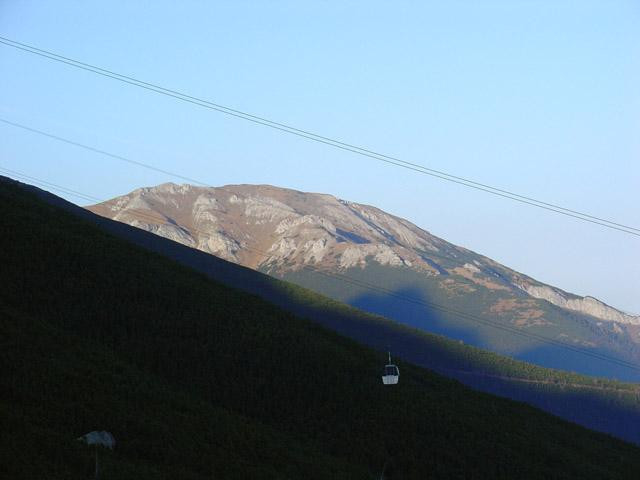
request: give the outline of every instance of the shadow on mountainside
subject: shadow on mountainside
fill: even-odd
[[[514,348],[513,344],[505,342],[488,341],[487,336],[478,333],[478,323],[458,317],[427,306],[430,300],[423,289],[405,287],[394,291],[391,295],[365,293],[345,300],[348,304],[365,311],[383,316],[426,332],[445,336],[479,348],[485,349],[520,360],[545,367],[575,372],[585,375],[604,377],[632,382],[640,382],[640,370],[626,367],[595,356],[619,359],[619,353],[602,347],[596,348],[570,345],[588,354],[558,346],[546,344],[534,339],[526,339],[519,348]],[[510,336],[517,341],[518,335],[496,329],[496,337]],[[416,303],[401,300],[397,297],[415,299]],[[481,325],[484,330],[494,328]],[[504,323],[512,329],[512,324]]]
[[[405,287],[394,291],[392,296],[388,295],[372,293],[364,293],[345,301],[350,305],[361,310],[393,319],[407,325],[427,332],[441,335],[482,348],[490,348],[470,327],[463,327],[455,324],[448,319],[440,312],[432,308],[426,307],[422,303],[430,301],[423,289],[409,287]],[[402,300],[402,298],[416,299],[420,304]]]

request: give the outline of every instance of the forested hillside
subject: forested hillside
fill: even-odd
[[[457,379],[479,390],[523,401],[586,427],[612,434],[640,444],[640,431],[635,427],[640,421],[640,399],[637,385],[540,367],[495,354],[435,335],[402,325],[379,316],[371,315],[290,283],[279,281],[274,278],[136,228],[100,217],[40,189],[24,186],[43,200],[98,225],[106,231],[146,249],[171,258],[223,284],[254,294],[295,314],[312,320],[342,334],[379,350],[391,349],[397,355],[415,364],[439,371],[446,376]],[[323,288],[337,285],[334,278],[316,275],[316,279],[323,279]],[[584,362],[585,356],[572,352],[566,354]]]
[[[253,296],[220,284],[173,261],[112,236],[80,218],[44,202],[18,186],[2,180],[0,194],[2,288],[0,292],[0,356],[4,372],[0,380],[0,475],[4,478],[87,478],[93,471],[93,451],[74,439],[95,428],[112,431],[118,443],[114,452],[102,452],[104,478],[378,478],[384,468],[386,478],[636,478],[640,473],[640,450],[629,444],[566,422],[525,405],[478,392],[411,364],[400,362],[401,382],[397,387],[383,387],[379,375],[385,354],[360,345]]]
[[[433,335],[356,309],[290,283],[273,278],[148,232],[100,217],[40,189],[24,186],[46,202],[64,209],[99,226],[104,230],[121,238],[172,259],[204,274],[217,282],[254,294],[295,314],[312,320],[342,334],[379,350],[391,349],[395,354],[415,364],[432,369],[482,391],[523,401],[581,425],[614,435],[640,444],[640,431],[635,427],[640,421],[640,393],[638,385],[540,367],[483,350],[437,335]],[[320,275],[316,271],[314,279],[322,282],[319,288],[335,288],[344,284],[331,276]],[[608,363],[573,352],[561,350],[575,361],[603,364]],[[616,366],[620,369],[631,371],[629,367]]]

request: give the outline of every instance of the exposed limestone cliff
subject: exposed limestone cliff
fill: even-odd
[[[517,285],[534,298],[543,299],[557,306],[571,310],[587,314],[603,320],[634,325],[640,325],[640,316],[629,315],[614,308],[590,296],[583,297],[567,294],[561,291],[545,285]]]

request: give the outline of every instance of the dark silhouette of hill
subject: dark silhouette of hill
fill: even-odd
[[[47,202],[96,224],[108,232],[142,247],[170,258],[228,286],[256,295],[293,313],[312,320],[339,333],[380,350],[390,349],[398,356],[417,365],[437,370],[476,389],[522,401],[574,422],[640,444],[640,432],[635,426],[640,420],[640,392],[637,386],[558,370],[544,368],[518,361],[438,336],[425,333],[419,326],[415,329],[354,309],[312,292],[241,266],[128,225],[101,217],[38,188],[20,184]],[[563,363],[584,361],[582,354],[541,346],[530,353],[535,360],[552,355],[564,355]],[[452,329],[455,321],[440,322],[442,333],[457,334]],[[390,299],[376,299],[388,309]],[[318,278],[316,274],[315,281],[332,282],[330,277]],[[405,302],[395,302],[404,308],[409,308]],[[440,317],[435,314],[430,317],[436,321]],[[540,383],[523,382],[523,380],[535,380]],[[616,368],[610,365],[606,369]]]
[[[640,471],[637,447],[567,422],[520,403],[474,391],[458,383],[400,360],[401,382],[396,388],[383,387],[379,377],[384,355],[245,292],[224,285],[166,257],[131,244],[87,222],[91,217],[48,195],[3,179],[0,183],[0,217],[4,226],[0,249],[3,287],[0,291],[0,355],[4,371],[0,381],[0,475],[4,478],[86,478],[92,469],[92,451],[73,439],[93,429],[111,430],[118,442],[115,452],[103,454],[104,478],[377,478],[386,463],[386,478],[636,478]],[[443,349],[450,344],[434,336],[418,336],[384,319],[368,316],[305,291],[223,262],[206,263],[216,276],[227,268],[236,283],[253,275],[252,288],[267,287],[294,306],[312,313],[325,311],[328,325],[333,322],[362,335],[363,326],[382,325],[371,332],[370,341],[388,341],[392,333],[423,342],[420,351]],[[479,350],[449,351],[451,358],[483,357]],[[198,259],[179,249],[186,262]],[[630,388],[623,384],[603,383],[605,387]],[[530,378],[542,373],[532,366]],[[352,322],[343,323],[350,311]]]
[[[312,292],[241,266],[139,229],[95,215],[54,195],[34,187],[24,186],[44,200],[98,225],[108,232],[154,252],[164,255],[209,277],[228,286],[256,295],[293,313],[312,320],[341,334],[380,350],[390,349],[398,356],[417,365],[430,368],[482,391],[525,402],[578,424],[617,436],[628,441],[640,443],[640,430],[636,428],[640,421],[640,388],[635,385],[537,366],[492,353],[439,336],[425,333],[423,324],[412,328],[354,309]],[[431,314],[422,306],[417,306],[418,310],[411,315],[442,334],[465,338],[467,343],[480,340],[468,338],[469,328],[455,330],[455,319],[441,320],[442,312]],[[583,355],[557,348],[541,345],[522,354],[524,358],[543,363],[545,358],[564,356],[556,361],[569,365],[586,363]],[[412,309],[413,305],[377,295],[358,300],[383,313],[390,308]],[[629,375],[629,368],[590,359],[594,374],[615,371]],[[403,291],[396,292],[420,298],[422,291]],[[314,281],[330,283],[332,278],[320,278],[316,275]]]

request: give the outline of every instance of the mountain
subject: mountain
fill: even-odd
[[[142,189],[88,208],[97,214],[144,229],[194,248],[295,283],[372,313],[377,313],[423,330],[446,335],[473,345],[544,366],[634,381],[640,381],[638,371],[619,364],[593,359],[597,356],[615,357],[625,362],[638,363],[640,359],[640,317],[620,311],[592,297],[581,297],[542,283],[471,251],[451,244],[408,222],[374,207],[338,199],[330,195],[301,192],[269,186],[235,185],[215,188],[168,184]],[[573,350],[558,347],[554,342],[568,344]],[[576,350],[594,354],[589,358]],[[540,343],[539,336],[552,341]]]
[[[380,350],[392,350],[396,356],[436,371],[482,391],[525,402],[576,423],[640,444],[640,431],[635,427],[640,421],[640,403],[637,385],[624,383],[538,367],[495,354],[440,336],[429,334],[414,328],[406,327],[382,317],[368,314],[291,284],[276,279],[165,238],[125,224],[98,216],[39,189],[32,189],[34,193],[47,202],[95,224],[109,233],[148,250],[170,258],[223,284],[255,295],[299,316],[306,318],[360,342]]]
[[[174,261],[104,231],[109,228],[154,244],[154,236],[96,218],[48,194],[0,178],[0,218],[5,234],[0,237],[3,287],[0,291],[0,356],[4,368],[0,381],[0,475],[4,478],[86,479],[93,470],[93,451],[74,439],[91,430],[108,429],[117,441],[114,452],[100,452],[103,478],[136,479],[161,478],[378,478],[383,469],[385,478],[636,478],[640,472],[639,448],[558,419],[522,404],[481,393],[400,360],[401,382],[397,387],[382,386],[379,375],[385,356],[240,290],[230,288]],[[253,283],[289,288],[289,295],[322,302],[318,296],[217,259],[214,265],[242,277],[252,275]],[[172,243],[156,237],[163,246]]]

